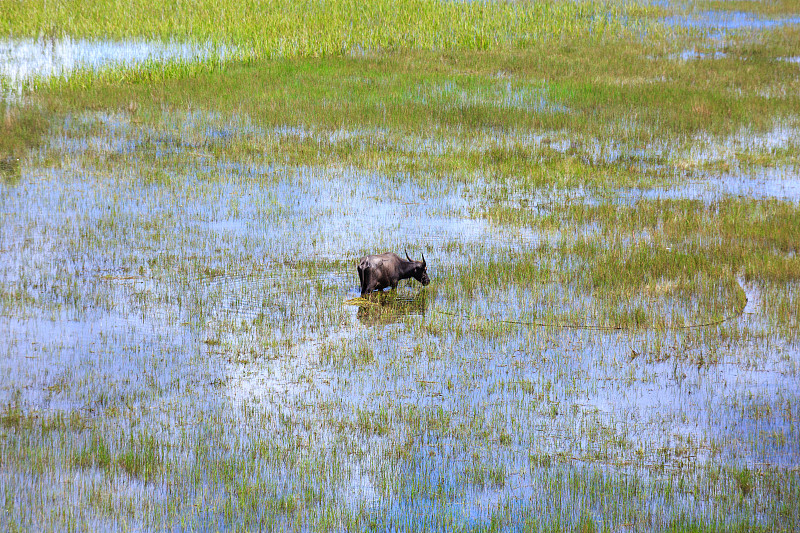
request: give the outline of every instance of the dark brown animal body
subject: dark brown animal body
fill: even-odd
[[[364,297],[375,290],[382,290],[388,287],[395,290],[399,281],[413,277],[425,286],[430,282],[426,270],[426,262],[424,256],[422,261],[412,261],[406,252],[406,261],[394,253],[388,253],[366,256],[361,259],[357,268],[361,286],[361,296]]]

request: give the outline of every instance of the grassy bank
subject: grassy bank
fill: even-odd
[[[54,6],[44,2],[3,2],[0,32],[17,37],[58,36],[67,35],[75,38],[108,39],[142,38],[213,43],[220,46],[233,46],[237,56],[244,58],[375,53],[403,49],[458,49],[477,50],[526,46],[532,43],[565,39],[615,37],[630,32],[621,19],[645,14],[649,10],[634,3],[606,1],[512,3],[502,2],[474,2],[464,3],[421,0],[352,2],[345,0],[310,2],[269,1],[199,2],[166,2],[136,1],[119,10],[114,2],[101,0],[81,3],[61,2]]]
[[[193,108],[231,115],[234,120],[246,120],[254,130],[217,146],[207,140],[196,147],[222,155],[263,154],[287,164],[328,162],[385,169],[389,172],[466,176],[477,172],[491,174],[502,180],[523,180],[531,186],[599,186],[659,183],[696,171],[798,164],[795,139],[780,146],[736,141],[749,135],[768,134],[778,128],[792,128],[797,119],[792,110],[799,108],[796,65],[779,59],[786,51],[755,43],[729,51],[726,60],[686,60],[671,58],[677,48],[664,45],[654,58],[652,47],[628,43],[596,45],[571,43],[511,52],[402,52],[375,58],[282,59],[235,63],[165,79],[127,75],[86,74],[38,91],[26,107],[5,111],[3,152],[13,154],[41,136],[44,116],[59,116],[83,109],[112,109],[155,126],[175,111]],[[277,138],[260,133],[278,127],[298,128],[305,133]],[[420,142],[441,146],[435,153],[413,147]],[[715,147],[734,142],[734,154]],[[596,55],[614,60],[591,60]]]

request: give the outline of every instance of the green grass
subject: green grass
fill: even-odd
[[[649,283],[662,277],[679,278],[689,273],[704,272],[714,277],[723,273],[714,269],[715,264],[730,273],[744,272],[748,279],[792,281],[798,279],[800,272],[796,256],[800,243],[795,229],[800,223],[800,211],[796,204],[776,200],[724,199],[713,203],[691,200],[641,200],[629,205],[620,205],[616,202],[600,203],[593,205],[568,203],[550,206],[542,213],[522,207],[500,206],[490,207],[482,216],[500,223],[553,231],[564,226],[582,228],[597,226],[597,230],[589,232],[590,243],[596,240],[609,241],[621,234],[641,238],[646,235],[655,245],[631,254],[623,263],[615,262],[606,271],[615,273],[612,281],[626,286],[634,280]],[[598,243],[574,250],[592,260],[598,253]],[[661,250],[647,251],[658,246]]]
[[[570,42],[566,44],[534,45],[523,51],[485,52],[404,52],[376,58],[339,58],[233,63],[222,70],[152,85],[111,80],[87,91],[81,84],[72,91],[59,91],[61,99],[49,102],[56,110],[70,105],[126,109],[133,100],[141,110],[151,112],[160,106],[180,106],[190,98],[206,108],[234,109],[265,125],[304,125],[333,128],[345,123],[352,126],[388,126],[414,130],[438,128],[570,129],[584,134],[617,133],[645,141],[653,134],[691,135],[701,130],[728,135],[744,127],[765,131],[777,119],[790,118],[799,101],[793,88],[798,83],[795,65],[776,61],[774,53],[763,49],[761,59],[750,49],[747,73],[740,72],[740,56],[718,61],[661,62],[646,56],[653,51],[647,44],[613,42],[604,44]],[[764,87],[780,87],[784,96],[767,98],[761,95]],[[636,114],[620,121],[622,109],[636,108]],[[613,63],[594,59],[615,58]]]
[[[524,49],[478,52],[465,49],[432,52],[403,50],[374,57],[255,60],[178,71],[152,66],[96,74],[84,73],[39,89],[32,98],[35,105],[8,109],[2,152],[18,157],[48,129],[47,117],[62,115],[76,109],[115,109],[142,123],[157,125],[189,102],[196,107],[245,117],[249,123],[265,128],[296,126],[310,130],[311,136],[275,138],[254,133],[233,136],[235,140],[198,146],[198,151],[220,157],[265,156],[290,165],[334,162],[395,172],[463,176],[478,173],[522,181],[529,186],[598,186],[659,183],[699,165],[681,152],[690,149],[697,135],[732,136],[743,132],[768,132],[780,124],[791,124],[799,107],[796,65],[775,60],[787,51],[769,43],[738,45],[725,60],[674,61],[667,58],[676,45],[662,42],[644,44],[610,39],[601,43],[570,39],[555,43],[534,43]],[[552,132],[552,140],[570,139],[571,148],[566,152],[521,141],[499,145],[486,134],[495,131],[523,133],[530,130]],[[737,154],[739,164],[762,164],[766,160],[797,165],[796,152],[791,145],[765,153],[757,147],[746,147]],[[460,145],[477,147],[437,155],[410,149],[408,141],[428,140],[434,131],[437,138],[455,138]],[[676,153],[641,153],[641,148],[667,141],[682,149]],[[597,160],[612,139],[622,151],[620,161]],[[333,141],[329,134],[345,127],[356,135]],[[715,158],[698,164],[716,166],[731,163]],[[777,36],[790,30],[773,30]],[[747,70],[739,68],[746,58]]]
[[[666,327],[708,322],[735,315],[745,307],[745,296],[738,284],[737,277],[763,284],[793,284],[800,280],[800,263],[796,257],[800,242],[795,229],[800,222],[797,204],[783,201],[728,198],[709,203],[693,200],[643,200],[621,204],[615,200],[593,204],[557,201],[540,210],[503,204],[488,207],[480,216],[507,227],[526,227],[536,231],[561,235],[557,245],[543,244],[536,251],[485,263],[477,262],[460,273],[461,286],[471,293],[483,289],[517,285],[535,287],[530,305],[550,308],[552,296],[540,289],[555,285],[570,293],[590,294],[598,300],[600,315],[588,320],[599,325]],[[779,296],[770,296],[764,307],[777,324],[796,323],[792,291]],[[685,323],[656,310],[682,305],[693,318]]]
[[[80,3],[62,2],[54,7],[43,1],[20,3],[6,0],[1,3],[0,33],[17,37],[45,35],[56,37],[63,35],[94,39],[149,38],[197,42],[236,47],[239,57],[253,58],[383,52],[399,49],[487,49],[512,46],[523,47],[542,40],[555,41],[566,38],[602,37],[628,32],[621,22],[622,17],[644,13],[648,10],[633,3],[600,1],[516,3],[494,2],[455,3],[425,0],[351,2],[341,0],[292,2],[277,0],[266,2],[239,0],[232,2],[176,2],[158,3],[148,0],[134,1],[121,10],[107,0]]]

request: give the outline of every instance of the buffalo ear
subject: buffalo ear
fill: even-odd
[[[426,262],[424,257],[424,253],[423,252],[422,257],[423,269],[427,268],[426,267]]]
[[[410,262],[412,261],[408,255],[407,250],[404,250],[408,261]]]

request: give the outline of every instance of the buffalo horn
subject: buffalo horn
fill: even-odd
[[[408,255],[407,250],[404,250],[408,261],[410,262],[412,261]]]

